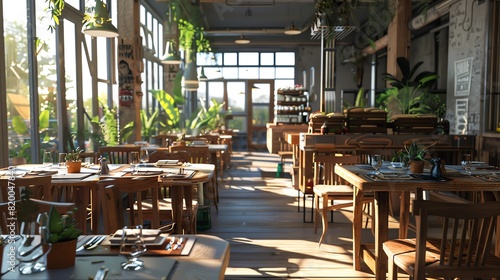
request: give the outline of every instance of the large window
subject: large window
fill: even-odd
[[[272,95],[268,81],[274,81],[274,88],[293,87],[295,78],[295,53],[291,52],[225,52],[223,53],[198,53],[197,60],[200,74],[202,68],[209,81],[201,83],[198,92],[198,99],[203,102],[201,106],[209,107],[211,98],[216,98],[217,102],[225,101],[226,109],[231,113],[225,124],[227,128],[237,130],[241,133],[247,133],[253,127],[255,134],[261,133],[254,128],[265,125],[271,120]],[[248,87],[249,82],[257,85],[257,89],[252,89]],[[258,80],[266,80],[266,83],[258,84]],[[252,99],[248,100],[249,93]]]

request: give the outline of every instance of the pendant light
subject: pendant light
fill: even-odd
[[[294,22],[292,21],[288,28],[285,29],[284,33],[287,35],[296,35],[301,34],[301,31],[295,27]]]
[[[177,65],[181,63],[181,59],[175,46],[175,42],[173,41],[168,41],[165,48],[165,52],[161,60],[162,63],[165,64]]]
[[[183,87],[187,90],[197,90],[199,86],[199,83],[197,73],[196,65],[192,62],[189,62],[184,70],[184,71],[181,82],[182,87]]]
[[[250,40],[245,38],[242,34],[240,37],[241,38],[236,39],[235,42],[237,44],[249,44],[250,42]]]
[[[82,33],[95,37],[102,37],[111,38],[116,37],[119,35],[118,31],[111,22],[111,19],[107,10],[107,5],[100,0],[96,0],[96,4],[94,8],[94,14],[84,24],[82,28]]]

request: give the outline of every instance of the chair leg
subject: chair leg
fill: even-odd
[[[322,234],[319,241],[319,246],[321,245],[328,230],[328,221],[327,217],[328,209],[328,200],[329,202],[327,195],[323,195],[322,200],[323,200],[321,212],[322,220]]]
[[[319,203],[319,194],[318,196],[315,192],[314,197],[315,205],[316,205],[314,209],[315,214],[314,219],[314,234],[317,234],[317,228],[318,218],[320,214]]]
[[[398,280],[398,267],[395,265],[393,260],[389,259],[388,262],[388,280]]]

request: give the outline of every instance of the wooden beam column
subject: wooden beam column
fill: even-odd
[[[409,51],[411,36],[410,38],[411,33],[408,27],[408,23],[411,18],[412,1],[398,1],[396,13],[388,28],[387,62],[387,68],[386,66],[387,73],[393,74],[397,77],[401,77],[397,64],[397,57],[405,57],[409,59]]]
[[[119,112],[120,130],[129,122],[134,121],[134,135],[131,140],[136,141],[141,141],[141,130],[142,126],[140,118],[140,112],[142,105],[142,96],[143,94],[141,90],[143,66],[142,39],[140,35],[140,27],[139,0],[122,0],[117,1],[118,15],[118,21],[117,28],[119,32],[118,43],[118,57],[117,61],[118,65],[119,97]]]

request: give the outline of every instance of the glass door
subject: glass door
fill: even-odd
[[[248,105],[247,116],[247,124],[248,128],[247,141],[249,149],[266,149],[266,133],[267,129],[266,126],[270,121],[272,117],[272,105],[274,102],[274,98],[273,94],[274,90],[274,80],[249,80],[247,84],[247,101]]]

